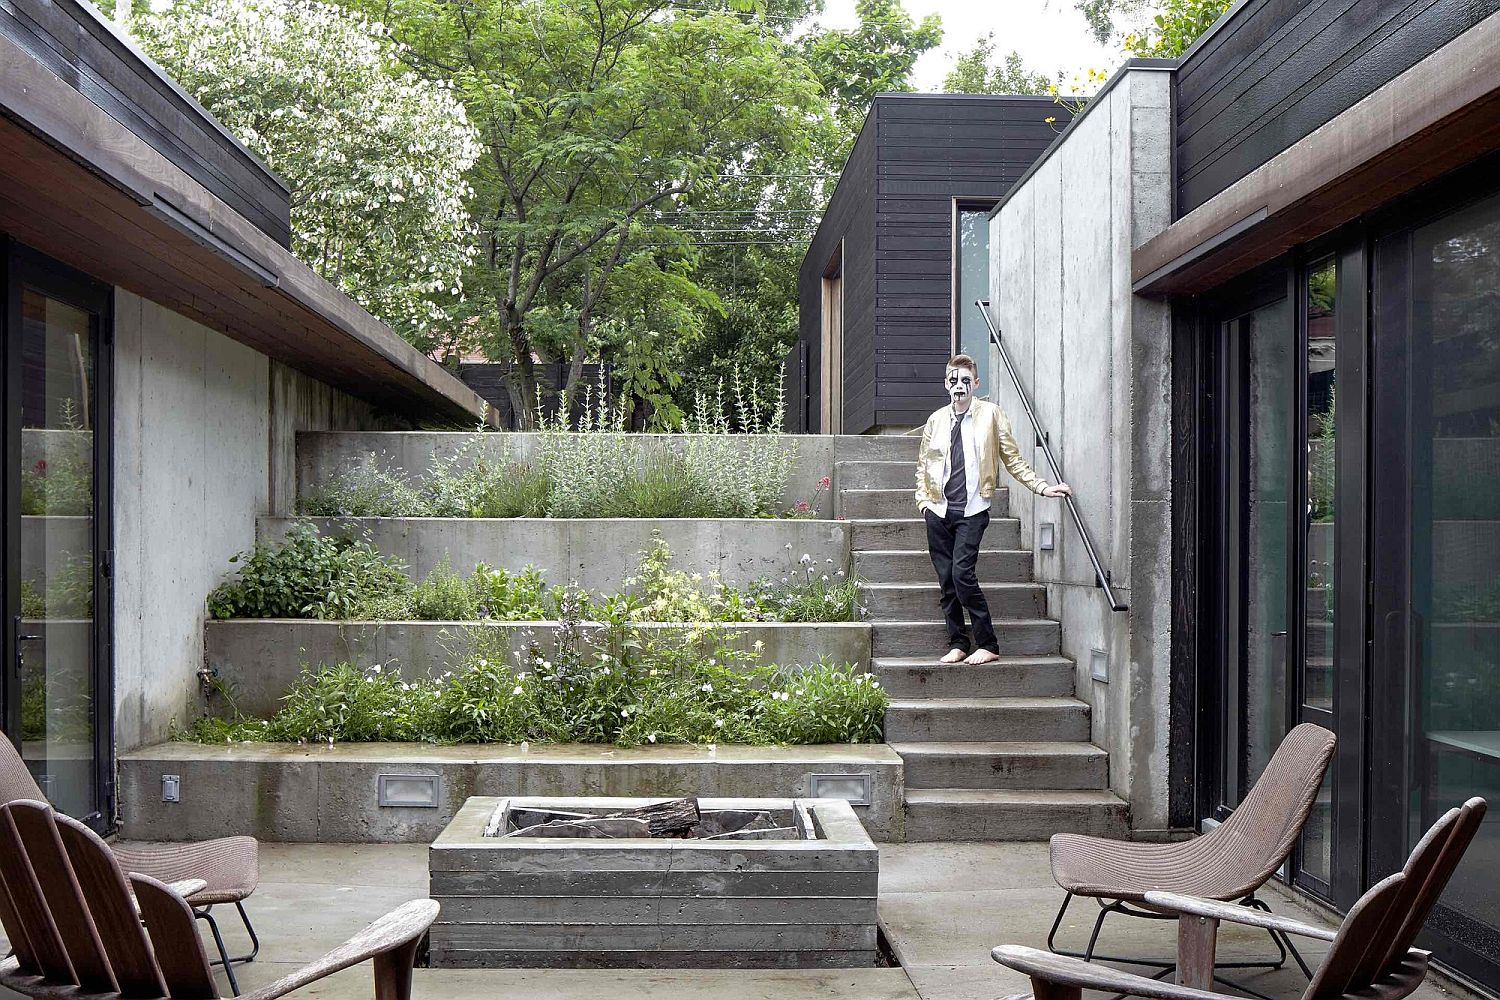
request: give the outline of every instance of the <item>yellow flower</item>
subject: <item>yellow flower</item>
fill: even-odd
[[[1057,119],[1055,116],[1050,116],[1044,119],[1044,123],[1051,124],[1055,123]]]

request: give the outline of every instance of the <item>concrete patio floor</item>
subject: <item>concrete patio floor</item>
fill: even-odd
[[[1027,980],[991,962],[988,950],[999,942],[1042,946],[1061,897],[1050,877],[1046,844],[933,844],[882,845],[881,922],[903,967],[844,970],[745,971],[733,970],[416,970],[414,992],[419,1000],[492,1000],[501,996],[536,1000],[700,1000],[704,995],[759,1000],[848,997],[852,1000],[993,1000],[1029,991]],[[386,910],[427,893],[426,848],[422,845],[266,845],[262,845],[262,882],[248,907],[263,941],[260,960],[236,967],[242,990],[263,985],[322,955]],[[1101,938],[1100,948],[1135,954],[1169,955],[1176,944],[1173,924],[1111,918]],[[369,964],[343,972],[295,995],[342,1000],[372,997]],[[1274,997],[1299,998],[1307,981],[1292,967],[1280,971],[1245,974],[1244,982]],[[1228,926],[1221,937],[1221,956],[1252,957],[1271,953],[1265,936]],[[1081,946],[1096,916],[1092,905],[1082,900],[1072,906],[1060,940]],[[1310,922],[1329,923],[1326,916],[1277,889],[1268,894],[1278,911]],[[220,914],[232,951],[244,943],[233,908]],[[1444,1000],[1457,994],[1430,980],[1414,995],[1419,1000]],[[1325,946],[1310,941],[1304,953],[1313,963]]]

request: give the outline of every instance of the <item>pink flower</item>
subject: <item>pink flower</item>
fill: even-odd
[[[823,476],[818,482],[818,489],[827,489],[831,488],[831,476]]]
[[[809,512],[811,508],[807,501],[803,500],[799,500],[795,506],[795,510],[799,513],[804,513]]]

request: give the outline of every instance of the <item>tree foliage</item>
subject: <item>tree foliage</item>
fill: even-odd
[[[1175,58],[1183,53],[1199,37],[1212,26],[1225,11],[1233,4],[1233,0],[1163,0],[1149,27],[1142,32],[1127,34],[1123,41],[1125,49],[1136,57]]]
[[[876,93],[910,91],[909,77],[920,55],[942,43],[943,32],[939,15],[927,15],[919,24],[906,12],[900,0],[856,0],[857,27],[849,29],[831,29],[811,33],[802,40],[801,49],[824,89],[835,117],[852,142]]]
[[[145,50],[291,186],[293,252],[412,342],[425,349],[451,322],[460,297],[462,272],[473,253],[465,176],[481,152],[476,135],[447,81],[421,78],[399,66],[400,49],[376,23],[314,0],[183,0],[168,10],[135,18],[134,27]]]
[[[1050,96],[1057,81],[1041,73],[1028,69],[1019,53],[1013,50],[997,60],[994,36],[992,32],[977,41],[974,47],[960,54],[945,79],[943,89],[952,93],[983,94],[1002,94]]]
[[[475,308],[466,330],[488,357],[517,366],[510,390],[518,414],[534,408],[537,356],[570,360],[575,377],[585,357],[599,353],[602,338],[690,342],[701,320],[681,305],[711,313],[719,309],[714,296],[691,280],[697,239],[675,223],[683,211],[735,179],[743,162],[760,154],[796,158],[820,106],[817,83],[803,65],[786,57],[784,44],[749,16],[724,9],[674,6],[664,0],[476,0],[461,4],[433,4],[426,0],[350,0],[393,29],[414,68],[433,80],[450,80],[484,139],[485,153],[472,175],[481,250],[467,277]],[[671,380],[645,390],[660,398]],[[613,320],[601,330],[596,323],[605,314]]]

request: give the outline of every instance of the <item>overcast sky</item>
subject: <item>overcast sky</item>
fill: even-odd
[[[1051,76],[1059,69],[1072,73],[1091,66],[1111,72],[1124,58],[1117,43],[1101,45],[1094,41],[1082,16],[1074,9],[1073,0],[904,0],[904,7],[917,19],[931,13],[941,14],[945,40],[940,48],[927,52],[916,65],[913,83],[917,90],[940,90],[943,79],[956,56],[988,32],[994,32],[998,54],[1019,51],[1029,68]],[[854,0],[827,0],[825,13],[820,21],[828,27],[850,27],[857,23]]]

